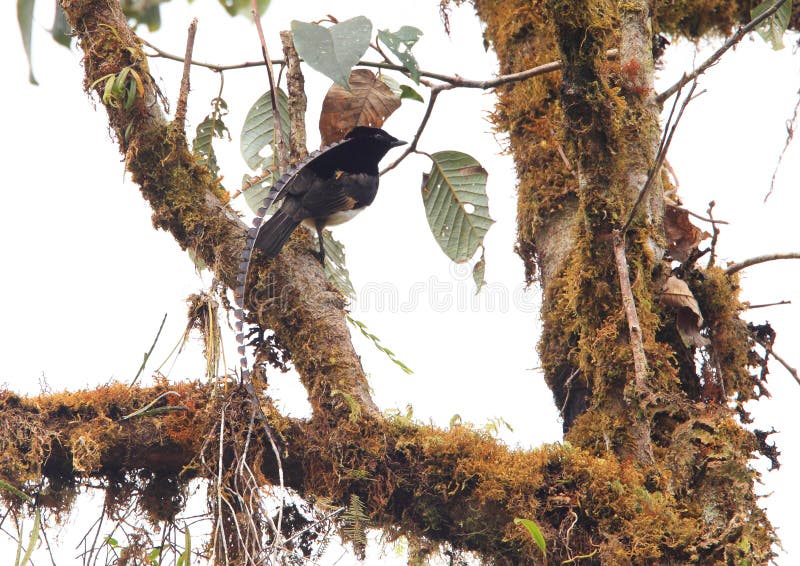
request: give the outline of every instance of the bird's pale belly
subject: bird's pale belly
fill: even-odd
[[[326,218],[324,224],[326,226],[335,226],[347,222],[363,210],[363,207],[354,209],[336,212]],[[316,220],[312,218],[308,218],[302,221],[303,225],[312,230],[316,230]]]

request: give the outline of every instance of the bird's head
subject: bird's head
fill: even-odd
[[[378,128],[363,126],[357,126],[345,135],[345,139],[363,140],[381,146],[385,147],[387,152],[391,148],[403,145],[407,143],[392,136],[382,129]]]

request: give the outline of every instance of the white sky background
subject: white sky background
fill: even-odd
[[[146,373],[161,363],[183,333],[186,296],[209,285],[168,233],[152,229],[149,208],[124,173],[122,159],[108,131],[105,113],[83,94],[80,53],[55,45],[45,32],[52,22],[51,6],[40,0],[34,26],[34,69],[41,86],[27,84],[27,70],[12,2],[3,3],[0,30],[5,62],[2,96],[7,131],[2,154],[4,195],[0,224],[4,324],[0,325],[1,382],[14,391],[37,394],[43,374],[52,390],[90,388],[113,379],[129,381],[136,372],[165,312],[170,314]],[[524,292],[522,263],[513,252],[515,237],[515,181],[512,162],[486,119],[494,104],[493,94],[472,90],[443,92],[419,148],[428,152],[452,149],[472,154],[489,172],[490,211],[497,222],[486,237],[487,288],[475,299],[470,269],[453,266],[437,246],[427,226],[419,190],[421,174],[431,167],[426,157],[414,156],[384,178],[376,203],[353,223],[334,229],[335,236],[345,244],[351,277],[361,298],[351,311],[416,373],[408,377],[357,333],[354,339],[381,409],[413,407],[415,418],[446,426],[455,413],[479,426],[499,416],[515,429],[499,431],[508,444],[528,447],[560,440],[561,425],[536,360],[539,288]],[[726,220],[717,249],[721,261],[736,261],[766,253],[800,250],[797,216],[800,145],[795,142],[784,159],[774,194],[763,202],[800,86],[800,59],[792,54],[793,35],[782,52],[774,52],[758,38],[749,39],[704,76],[699,87],[708,91],[689,105],[667,158],[680,179],[680,194],[688,208],[704,215],[710,200],[716,200],[715,217]],[[341,20],[363,14],[373,20],[374,30],[414,24],[426,33],[413,50],[423,69],[474,78],[489,78],[497,71],[494,55],[483,51],[479,25],[469,6],[452,11],[452,38],[445,37],[438,15],[438,2],[418,0],[376,9],[376,3],[275,0],[263,22],[273,58],[281,55],[278,33],[292,19],[311,21],[332,13]],[[800,386],[774,361],[769,383],[773,398],[751,406],[758,428],[776,427],[783,468],[765,475],[761,493],[774,493],[765,503],[787,550],[778,563],[788,565],[800,555],[800,542],[793,521],[798,498],[795,478],[800,477],[799,426],[795,408],[800,400]],[[162,6],[163,31],[147,38],[169,52],[183,54],[187,27],[193,14],[199,18],[194,58],[218,64],[260,59],[256,30],[242,18],[230,19],[215,2],[175,2]],[[795,366],[800,366],[800,291],[800,262],[782,261],[748,268],[743,275],[744,298],[755,304],[788,299],[794,303],[746,313],[753,322],[769,321],[778,332],[775,350]],[[238,152],[238,137],[247,108],[268,88],[262,68],[226,72],[224,94],[231,110],[225,121],[235,138],[231,144],[215,142],[228,190],[234,190],[246,167]],[[191,132],[207,113],[220,83],[209,70],[194,68],[188,120]],[[272,392],[293,415],[307,414],[302,389],[293,376],[271,373]],[[691,67],[696,47],[683,41],[670,49],[658,82],[660,91]],[[319,141],[316,124],[328,80],[305,67],[309,100],[308,124],[311,147]],[[393,135],[410,141],[424,110],[423,104],[407,102],[384,126]],[[181,68],[178,63],[153,59],[150,68],[175,109]],[[168,376],[175,380],[201,377],[205,362],[196,344],[181,356]],[[697,63],[714,50],[702,43]],[[231,367],[237,358],[231,342],[227,355]],[[63,557],[65,565],[73,554],[70,544]],[[251,216],[240,199],[234,204]]]

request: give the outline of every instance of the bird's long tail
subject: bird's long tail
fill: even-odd
[[[272,258],[276,257],[290,236],[299,224],[296,220],[281,207],[278,211],[263,224],[254,243],[254,246],[260,248],[267,258]]]

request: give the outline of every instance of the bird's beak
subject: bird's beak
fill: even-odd
[[[402,140],[397,140],[397,139],[392,142],[390,147],[396,147],[401,146],[407,144],[407,142]]]

